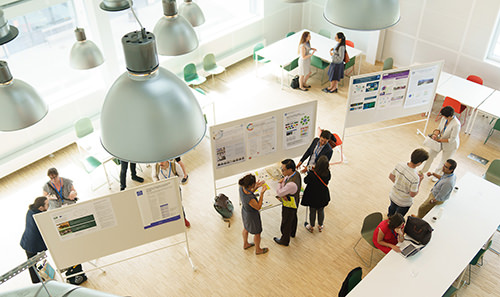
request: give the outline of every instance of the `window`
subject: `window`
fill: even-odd
[[[488,53],[487,58],[498,63],[500,63],[500,17],[498,18],[497,19],[497,24],[496,29],[493,36]]]

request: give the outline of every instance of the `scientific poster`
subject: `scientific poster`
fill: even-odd
[[[246,124],[247,138],[247,145],[248,159],[252,159],[254,157],[262,156],[271,153],[276,152],[277,140],[277,122],[275,117],[273,116],[267,118],[250,122]]]
[[[409,80],[408,86],[408,90],[404,104],[404,108],[409,108],[413,107],[427,104],[434,100],[434,91],[436,83],[438,76],[439,65],[433,65],[433,66],[425,68],[411,70]]]
[[[311,118],[313,115],[313,110],[306,109],[304,110],[298,110],[286,113],[284,113],[283,124],[284,137],[283,141],[285,150],[293,148],[299,146],[308,144],[311,139],[311,133],[314,133],[314,127],[311,126]]]
[[[115,214],[110,199],[109,198],[98,200],[92,203],[83,204],[68,208],[63,207],[53,213],[52,218],[54,224],[59,234],[61,240],[65,240],[79,236],[97,232],[101,230],[113,227],[117,225]]]
[[[217,168],[219,168],[241,162],[245,161],[246,152],[245,139],[244,129],[243,124],[236,126],[227,128],[219,130],[213,133],[212,138],[215,142],[216,156],[216,164]]]
[[[383,109],[388,108],[399,107],[403,106],[404,101],[406,93],[409,74],[410,70],[406,70],[402,71],[389,73],[383,73],[380,85],[378,109]]]
[[[366,110],[374,110],[377,104],[377,98],[379,89],[381,74],[355,79],[354,78],[352,87],[350,88],[351,92],[350,96],[349,111],[352,112],[360,112]]]
[[[135,192],[137,201],[143,224],[143,228],[146,229],[150,228],[180,219],[181,206],[179,204],[180,190],[175,181],[176,177],[167,180],[155,183],[155,185],[144,189],[138,190]]]

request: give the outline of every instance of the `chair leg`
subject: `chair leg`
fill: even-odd
[[[485,141],[484,144],[486,144],[486,143],[493,133],[494,129],[492,128],[491,128]]]
[[[361,237],[358,241],[353,248],[353,249],[358,256],[361,260],[365,266],[370,267],[371,265],[372,258],[373,254],[373,247],[370,246],[371,250],[370,262],[368,263],[364,260],[358,252],[357,253],[356,247],[361,240],[363,238]]]

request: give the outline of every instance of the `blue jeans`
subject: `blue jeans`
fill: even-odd
[[[396,212],[401,214],[404,217],[409,210],[410,207],[403,207],[399,206],[396,204],[391,200],[391,203],[388,209],[388,215],[389,217],[396,213]]]

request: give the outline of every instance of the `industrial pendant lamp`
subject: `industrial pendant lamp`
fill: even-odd
[[[130,8],[130,5],[129,0],[103,0],[99,5],[102,10],[109,11],[111,12],[124,10]]]
[[[111,154],[121,160],[137,163],[151,163],[168,160],[181,155],[198,145],[205,133],[206,125],[201,109],[194,95],[188,86],[175,75],[159,66],[154,35],[144,29],[126,34],[122,39],[127,69],[114,83],[106,95],[101,114],[102,145]]]
[[[308,0],[284,0],[284,2],[291,3],[302,3],[310,1]]]
[[[184,1],[179,7],[179,14],[184,17],[185,17],[188,22],[194,27],[200,26],[200,25],[204,24],[205,20],[204,14],[199,6],[191,0],[184,0]]]
[[[48,108],[46,104],[38,94],[33,87],[21,80],[15,79],[14,80],[6,61],[0,61],[0,131],[13,131],[26,128],[38,122],[44,118],[48,112]]]
[[[162,0],[164,15],[157,23],[153,31],[158,40],[158,51],[159,55],[174,56],[185,54],[195,50],[198,46],[198,39],[192,26],[183,16],[178,14],[177,8],[175,0]]]
[[[399,22],[400,18],[400,11],[399,0],[327,0],[324,11],[324,18],[329,22],[337,26],[348,29],[357,30],[381,30],[392,26]]]
[[[0,45],[2,45],[9,42],[18,36],[18,32],[19,33],[17,28],[8,24],[7,20],[5,20],[4,15],[4,13],[2,9],[0,9]]]
[[[90,69],[101,65],[104,61],[103,55],[96,45],[96,44],[91,41],[86,39],[85,32],[83,28],[77,28],[74,30],[77,41],[73,46],[70,53],[70,67],[77,69]]]

